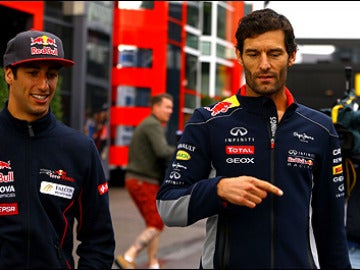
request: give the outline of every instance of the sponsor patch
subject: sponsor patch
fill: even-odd
[[[106,181],[105,183],[98,185],[98,190],[100,195],[102,195],[106,193],[107,191],[108,193],[108,184]]]
[[[254,154],[254,146],[241,146],[234,145],[232,146],[226,146],[226,154],[231,155],[239,155]]]
[[[17,215],[18,213],[18,204],[16,203],[4,203],[0,204],[0,216],[9,215]]]
[[[0,169],[9,169],[10,171],[10,168],[11,170],[10,161],[4,162],[6,161],[0,161]]]
[[[14,173],[13,171],[9,171],[9,173],[7,174],[0,173],[0,183],[5,183],[14,182]]]
[[[59,184],[45,181],[42,181],[41,184],[40,188],[40,192],[44,194],[48,194],[51,195],[68,199],[70,199],[73,197],[74,191],[75,190],[74,187]]]
[[[176,155],[176,159],[179,160],[190,160],[191,157],[189,153],[185,151],[181,150],[177,151]]]
[[[240,106],[240,104],[235,95],[232,96],[226,99],[215,104],[212,108],[208,107],[204,107],[206,110],[210,111],[212,116],[215,116],[219,114],[220,113],[224,113],[228,111],[228,109],[236,106]]]
[[[343,171],[342,164],[338,164],[340,165],[333,166],[333,175],[335,175],[343,173]]]

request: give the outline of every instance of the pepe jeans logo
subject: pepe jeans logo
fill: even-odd
[[[299,139],[299,141],[307,143],[310,141],[308,140],[314,141],[314,137],[311,136],[306,134],[305,132],[303,133],[293,132],[293,136]]]

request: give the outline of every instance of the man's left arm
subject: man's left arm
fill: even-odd
[[[79,213],[77,232],[77,238],[80,242],[77,251],[79,258],[78,268],[112,269],[112,263],[113,265],[115,245],[114,233],[109,204],[109,200],[108,185],[98,153],[94,145],[92,149],[90,170],[83,185],[79,199]]]

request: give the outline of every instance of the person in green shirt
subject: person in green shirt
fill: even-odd
[[[158,269],[160,266],[157,256],[159,236],[164,228],[164,224],[158,213],[156,205],[156,195],[164,176],[165,171],[175,150],[175,146],[169,145],[166,138],[164,129],[172,114],[173,110],[173,97],[169,94],[165,93],[151,97],[150,102],[151,114],[142,121],[136,128],[129,146],[128,164],[126,169],[125,182],[125,186],[144,220],[146,224],[146,228],[139,234],[131,246],[121,255],[116,256],[115,263],[120,269],[136,269],[135,260],[140,251],[147,247],[149,264],[149,269]]]

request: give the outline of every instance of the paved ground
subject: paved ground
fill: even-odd
[[[188,227],[166,227],[160,237],[158,254],[163,269],[198,269],[203,240],[205,235],[205,220],[196,223]],[[127,192],[123,187],[110,187],[109,193],[110,199],[110,205],[115,232],[116,242],[116,248],[115,255],[124,252],[136,237],[144,228],[144,223]],[[147,255],[145,250],[141,252],[136,261],[138,268],[147,268]],[[118,269],[114,264],[113,269]]]

